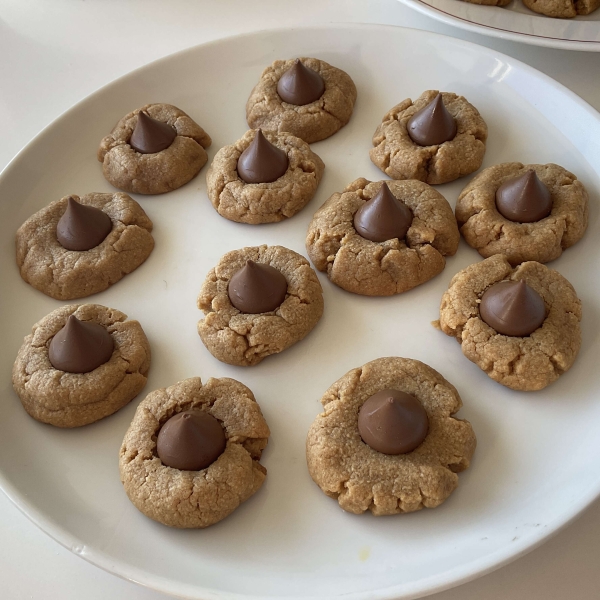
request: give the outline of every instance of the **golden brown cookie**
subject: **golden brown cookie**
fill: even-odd
[[[476,445],[476,438],[469,422],[453,417],[463,404],[457,390],[432,368],[416,360],[394,357],[377,359],[350,371],[330,387],[321,400],[325,410],[315,420],[309,429],[306,446],[308,469],[313,480],[329,496],[336,499],[344,510],[358,514],[369,510],[376,516],[416,511],[424,507],[434,508],[446,500],[459,483],[457,473],[468,467]],[[423,442],[414,450],[405,454],[389,455],[378,452],[362,441],[358,428],[358,415],[361,407],[369,397],[384,389],[398,390],[414,396],[426,410],[429,423],[429,431]]]
[[[292,67],[295,59],[278,60],[264,70],[258,83],[252,91],[246,105],[247,122],[251,128],[261,128],[282,133],[287,131],[309,143],[317,142],[331,136],[349,122],[357,95],[356,86],[347,73],[319,59],[301,57],[302,64],[320,74],[325,84],[325,90],[321,97],[308,104],[298,106],[283,101],[277,91],[277,85],[282,75]]]
[[[496,255],[481,262],[471,265],[454,276],[441,301],[439,325],[444,333],[457,339],[465,356],[476,364],[494,380],[512,389],[526,391],[540,390],[554,381],[573,365],[581,345],[581,304],[572,285],[559,273],[537,262],[526,262],[513,269],[504,255]],[[541,326],[528,336],[518,337],[499,334],[481,318],[479,308],[482,296],[489,287],[498,282],[523,280],[541,296],[546,307],[547,315]]]
[[[81,196],[72,195],[53,202],[30,217],[18,230],[16,236],[16,259],[22,278],[35,288],[56,299],[67,300],[84,297],[104,290],[134,270],[146,260],[154,246],[151,221],[138,203],[126,194],[118,193],[92,193]],[[67,250],[57,239],[57,225],[65,211],[70,197],[81,204],[99,209],[108,215],[112,221],[112,230],[100,244],[88,250],[82,251]]]
[[[600,0],[523,0],[524,5],[533,11],[550,17],[561,18],[572,18],[578,15],[588,15],[600,7]]]
[[[128,192],[144,194],[159,194],[178,189],[197,175],[208,159],[205,149],[211,145],[211,137],[184,112],[173,105],[156,103],[146,105],[129,113],[120,120],[109,135],[101,141],[97,156],[103,167],[104,176],[113,186]],[[134,151],[129,142],[141,111],[160,122],[169,124],[176,130],[176,136],[170,146],[159,152],[144,154]]]
[[[32,326],[32,333],[25,338],[14,364],[12,374],[13,386],[27,412],[36,420],[60,427],[70,428],[89,424],[112,414],[130,402],[145,386],[150,363],[150,349],[147,338],[138,322],[126,320],[127,316],[120,311],[95,304],[68,305],[57,309]],[[54,368],[50,362],[48,351],[50,343],[57,332],[63,328],[70,314],[82,321],[101,324],[111,334],[114,344],[112,358],[89,373],[68,373]]]
[[[503,163],[485,169],[470,182],[461,193],[456,203],[456,218],[465,241],[485,258],[497,254],[504,254],[513,266],[525,261],[549,262],[559,257],[563,250],[578,242],[585,232],[588,222],[588,195],[582,183],[570,172],[556,164],[540,165],[536,164],[526,165],[519,163]],[[539,179],[549,190],[552,202],[552,209],[550,215],[538,221],[527,223],[512,222],[498,212],[496,205],[496,191],[506,181],[524,174],[533,169]]]
[[[289,162],[288,168],[284,175],[270,183],[247,183],[240,178],[237,171],[237,162],[243,151],[247,149],[258,132],[250,129],[240,140],[218,151],[207,173],[207,193],[214,207],[220,215],[232,221],[253,224],[277,222],[293,216],[311,200],[315,193],[323,174],[325,166],[319,156],[312,152],[308,144],[299,138],[287,133],[263,132],[268,141],[285,152]]]
[[[228,378],[210,379],[203,385],[199,377],[194,377],[151,393],[140,403],[122,444],[119,460],[121,480],[129,498],[136,508],[151,519],[172,527],[183,528],[205,528],[223,519],[259,490],[265,479],[267,470],[258,462],[271,432],[251,391],[238,381]],[[225,431],[226,445],[224,452],[208,467],[199,471],[181,470],[164,465],[157,454],[157,437],[160,429],[173,415],[186,410],[205,411],[218,420]]]
[[[460,237],[451,207],[442,195],[426,184],[415,180],[385,182],[395,197],[405,203],[413,213],[413,221],[404,239],[395,238],[382,242],[373,242],[358,234],[353,223],[355,212],[378,192],[384,182],[370,182],[362,177],[353,182],[341,193],[334,193],[315,214],[309,228],[306,241],[308,255],[318,270],[326,272],[331,281],[345,290],[362,295],[385,296],[404,292],[427,281],[442,271],[445,265],[445,256],[456,254]]]
[[[449,182],[476,171],[481,165],[485,152],[485,144],[487,137],[487,126],[480,114],[464,97],[448,92],[441,92],[444,105],[456,122],[457,132],[454,138],[438,145],[420,146],[411,139],[407,130],[407,123],[412,116],[432,102],[438,94],[438,90],[427,90],[414,102],[409,98],[394,107],[384,116],[373,137],[373,147],[369,153],[372,162],[391,178],[400,180],[415,179],[431,184],[440,184]]]
[[[248,247],[229,252],[220,259],[216,267],[208,273],[198,297],[198,307],[205,313],[205,318],[198,323],[198,332],[207,349],[219,360],[226,363],[241,366],[256,365],[268,356],[282,351],[304,338],[316,325],[323,313],[323,302],[322,289],[316,274],[304,257],[283,246]],[[228,293],[228,287],[231,277],[242,268],[248,260],[272,266],[284,275],[288,285],[286,297],[281,305],[274,311],[257,314],[242,313],[232,305]]]

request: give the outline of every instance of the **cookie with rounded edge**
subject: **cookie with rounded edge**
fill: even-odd
[[[325,165],[318,155],[312,152],[308,144],[301,139],[288,133],[263,132],[266,139],[287,154],[289,163],[287,171],[275,181],[268,183],[247,183],[238,176],[237,163],[240,156],[248,147],[257,134],[257,130],[248,130],[240,140],[219,150],[207,172],[207,192],[213,206],[221,216],[236,222],[254,224],[278,222],[295,215],[313,198],[323,174]]]
[[[449,92],[441,92],[443,104],[456,123],[457,131],[453,139],[442,143],[428,146],[421,146],[414,142],[408,134],[407,125],[413,115],[430,104],[438,94],[438,90],[427,90],[416,100],[407,99],[392,108],[383,118],[382,122],[375,131],[372,142],[374,147],[369,152],[371,161],[392,179],[417,179],[432,185],[446,183],[474,172],[481,166],[485,152],[488,132],[486,124],[477,109],[463,97]]]
[[[558,18],[573,18],[579,15],[586,15],[590,14],[600,7],[600,0],[523,0],[524,5],[532,11],[551,17]]]
[[[306,453],[309,472],[312,478],[325,494],[337,500],[342,509],[357,515],[368,510],[377,516],[411,512],[425,507],[434,508],[446,500],[458,485],[458,473],[468,468],[476,446],[476,438],[469,422],[454,417],[463,404],[457,390],[434,369],[417,360],[397,357],[388,357],[374,360],[347,373],[327,390],[321,400],[325,411],[316,417],[308,432],[306,444]],[[418,400],[425,409],[429,423],[429,430],[423,442],[409,453],[389,455],[373,449],[362,440],[358,427],[359,409],[370,397],[385,389],[397,390],[409,394]]]
[[[316,274],[304,257],[286,247],[262,245],[258,247],[247,247],[226,253],[208,274],[202,286],[197,303],[206,316],[198,324],[198,332],[204,344],[214,357],[225,363],[241,366],[256,365],[268,356],[281,352],[304,338],[315,326],[322,315],[324,306],[321,286]],[[242,269],[248,260],[273,267],[283,274],[287,282],[287,291],[284,301],[274,310],[266,313],[252,314],[243,313],[232,305],[228,293],[228,287],[232,276]]]
[[[204,528],[222,520],[259,490],[266,477],[267,469],[258,462],[268,441],[270,431],[252,392],[237,380],[226,378],[210,378],[204,385],[198,376],[150,393],[140,404],[126,433],[120,450],[119,461],[120,475],[126,494],[137,509],[150,518],[171,527],[182,528]],[[162,426],[177,413],[188,410],[206,412],[219,421],[225,432],[226,444],[224,451],[211,465],[199,471],[180,470],[163,464],[157,453],[157,437]]]
[[[27,412],[36,420],[63,428],[69,428],[87,425],[114,413],[134,399],[145,385],[150,364],[150,346],[139,322],[130,320],[120,311],[95,304],[66,305],[53,311],[34,325],[31,334],[25,337],[14,364],[12,374],[13,386]],[[107,329],[115,344],[109,361],[86,373],[69,373],[53,368],[49,358],[49,346],[52,339],[64,326],[71,315],[84,322],[96,323]]]
[[[457,339],[460,344],[464,355],[482,369],[492,379],[514,390],[533,391],[542,389],[560,377],[573,365],[581,345],[581,334],[580,323],[582,314],[581,303],[572,285],[559,273],[538,262],[530,261],[513,268],[504,255],[496,255],[470,266],[455,274],[441,300],[439,326],[444,333]],[[528,336],[520,337],[503,335],[497,332],[481,318],[479,308],[482,296],[489,287],[502,281],[521,281],[523,280],[542,297],[548,313],[541,326]]]
[[[119,121],[110,134],[102,139],[97,155],[98,160],[102,163],[104,176],[112,185],[127,192],[145,194],[162,194],[179,188],[195,177],[206,163],[208,159],[205,149],[211,145],[211,137],[181,109],[169,104],[156,103],[145,105],[127,114]],[[129,142],[138,120],[138,114],[142,111],[152,118],[174,128],[176,135],[170,146],[158,152],[143,154],[133,149]]]
[[[501,164],[486,168],[465,187],[458,198],[455,211],[460,230],[466,242],[485,258],[498,254],[504,254],[513,266],[525,261],[549,262],[559,257],[563,251],[573,245],[583,237],[588,224],[588,194],[582,183],[570,172],[556,164],[535,164],[525,165],[516,162]],[[538,221],[527,223],[514,222],[501,215],[496,206],[496,193],[499,187],[507,181],[523,175],[532,169],[548,190],[552,203],[551,214]]]
[[[22,278],[36,289],[58,300],[68,300],[84,297],[105,290],[141,265],[149,256],[154,246],[154,241],[151,233],[153,224],[139,204],[124,192],[110,193],[91,193],[80,196],[72,195],[53,202],[30,217],[16,232],[16,260]],[[89,250],[79,251],[65,249],[57,239],[57,226],[67,207],[70,197],[82,205],[97,208],[109,216],[112,222],[112,229],[101,243]]]
[[[359,235],[353,224],[354,216],[359,209],[379,191],[384,181],[372,182],[360,177],[347,186],[343,192],[333,194],[315,214],[309,226],[306,242],[308,255],[318,270],[325,272],[333,283],[350,292],[372,296],[386,296],[405,292],[427,281],[442,271],[445,265],[445,257],[456,253],[460,236],[451,207],[443,196],[430,186],[417,180],[385,181],[394,196],[408,206],[413,215],[413,220],[404,239],[395,238],[382,242],[374,242]]]
[[[283,101],[276,90],[281,76],[293,66],[296,59],[278,60],[264,70],[259,81],[252,91],[246,105],[246,115],[248,124],[252,129],[260,128],[281,133],[288,132],[310,144],[328,138],[348,123],[352,114],[357,95],[356,86],[347,73],[317,58],[300,57],[301,64],[317,72],[323,79],[326,88],[320,98],[306,105],[296,105]]]

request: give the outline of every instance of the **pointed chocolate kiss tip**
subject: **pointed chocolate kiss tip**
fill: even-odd
[[[177,135],[176,131],[173,127],[166,123],[159,121],[140,111],[137,116],[137,121],[129,141],[129,145],[136,151],[142,154],[151,154],[159,152],[169,147],[173,142]]]
[[[284,102],[295,105],[302,106],[313,102],[319,99],[323,94],[325,90],[325,83],[321,75],[317,72],[307,67],[297,58],[289,69],[282,74],[277,85],[277,93]]]
[[[543,298],[523,280],[516,281],[505,281],[492,285],[482,296],[479,308],[482,320],[502,335],[517,337],[524,337],[529,335],[542,325],[546,317],[546,308]]]
[[[243,313],[256,314],[271,312],[277,309],[285,299],[287,292],[287,281],[284,275],[277,269],[266,264],[248,261],[245,267],[239,270],[231,277],[228,287],[228,293],[231,304]]]
[[[441,93],[438,93],[436,97],[426,106],[418,111],[411,117],[407,123],[407,131],[410,138],[417,144],[421,146],[425,146],[438,145],[451,140],[456,136],[457,130],[456,122],[445,106]]]
[[[103,326],[96,323],[81,321],[71,314],[67,320],[64,327],[55,334],[50,343],[48,351],[49,360],[53,367],[58,370],[71,373],[85,373],[90,372],[110,360],[114,349],[114,342],[112,336]]]
[[[360,236],[373,242],[382,242],[396,238],[403,240],[412,223],[413,217],[411,210],[394,196],[385,181],[379,191],[356,212],[354,218],[354,227]]]
[[[247,183],[269,183],[275,181],[285,174],[289,165],[289,161],[286,152],[285,152],[269,142],[260,129],[259,129],[248,147],[243,151],[238,159],[237,166],[237,171],[240,178]]]
[[[56,233],[59,242],[66,250],[85,251],[97,246],[105,239],[112,229],[112,221],[108,215],[101,210],[94,207],[80,204],[72,196],[67,199],[67,207],[57,224]]]
[[[498,189],[495,196],[497,209],[500,214],[510,221],[521,223],[537,222],[551,214],[553,204],[550,192],[546,185],[541,181],[533,169],[529,169],[525,173],[507,180]]]

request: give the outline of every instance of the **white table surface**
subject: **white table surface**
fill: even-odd
[[[560,81],[600,111],[600,54],[551,50],[470,34],[437,22],[408,9],[395,0],[253,0],[0,0],[0,169],[4,168],[16,153],[45,126],[78,101],[105,84],[139,66],[176,51],[213,39],[261,29],[332,22],[385,23],[439,32],[493,48],[521,60]],[[0,598],[8,600],[42,599],[47,600],[164,600],[168,597],[110,575],[73,555],[35,527],[0,492]],[[576,521],[538,549],[507,566],[463,586],[430,597],[434,600],[590,600],[600,597],[600,502],[596,502]]]

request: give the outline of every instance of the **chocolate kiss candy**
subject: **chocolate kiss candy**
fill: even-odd
[[[69,196],[66,210],[58,222],[56,230],[57,239],[62,246],[68,250],[83,251],[88,250],[100,244],[112,230],[112,221],[108,215],[101,210],[94,207],[82,205]]]
[[[457,126],[454,119],[447,110],[443,102],[442,95],[438,93],[438,95],[426,106],[414,114],[407,123],[407,130],[410,137],[415,143],[421,146],[428,146],[441,144],[454,138],[457,132]]]
[[[517,281],[505,281],[493,285],[483,294],[479,309],[482,320],[502,335],[522,337],[527,336],[540,327],[546,318],[546,308],[542,297],[523,280]]]
[[[157,439],[157,454],[164,465],[180,470],[197,471],[204,469],[214,462],[223,452],[226,446],[226,438],[223,428],[218,420],[206,412],[198,410],[187,410],[179,413],[170,418],[160,429]]]
[[[260,128],[249,146],[243,151],[238,160],[237,165],[238,176],[247,183],[269,183],[274,181],[284,175],[288,168],[289,163],[288,158],[286,153],[269,142],[264,136]]]
[[[360,409],[358,419],[358,429],[363,441],[373,449],[384,454],[395,455],[411,452],[421,444],[427,435],[429,426],[427,413],[421,403],[411,395],[400,391],[389,389],[384,389],[367,399]]]
[[[383,242],[394,238],[403,239],[411,225],[413,217],[411,210],[402,202],[395,198],[385,182],[374,197],[368,201],[354,214],[354,226],[356,230],[362,237],[375,242]]]
[[[113,337],[104,327],[96,323],[80,321],[74,315],[70,315],[64,327],[55,334],[50,343],[49,350],[49,360],[53,367],[58,370],[70,373],[86,373],[92,371],[101,365],[109,361],[112,355],[114,347]]]
[[[144,154],[150,154],[159,152],[169,147],[173,142],[177,134],[175,129],[168,124],[155,119],[143,112],[139,112],[137,122],[129,141],[129,145],[138,152]]]
[[[239,270],[231,277],[228,287],[228,294],[232,305],[243,313],[257,314],[274,311],[284,301],[287,291],[287,282],[283,274],[277,269],[265,264],[256,263],[249,259],[243,268]]]
[[[307,67],[299,60],[299,59],[295,59],[294,63],[281,77],[277,85],[277,92],[281,99],[289,104],[298,105],[305,105],[315,101],[321,97],[325,90],[325,84],[321,75],[317,72]]]
[[[513,222],[525,223],[536,222],[548,216],[552,209],[552,200],[549,190],[539,179],[535,171],[529,170],[525,173],[515,178],[510,179],[501,185],[496,192],[496,206],[501,215]]]

